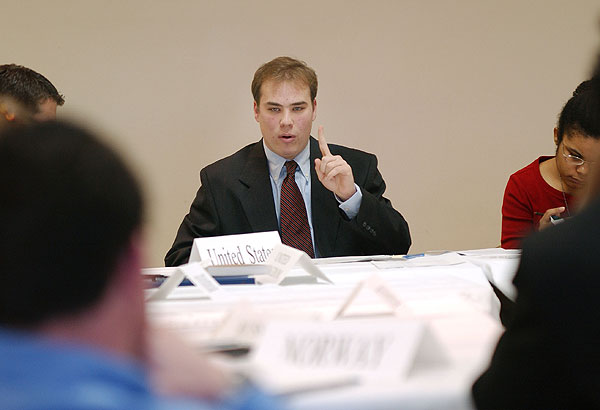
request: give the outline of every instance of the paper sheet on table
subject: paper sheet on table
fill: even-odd
[[[512,259],[516,258],[520,258],[521,253],[521,249],[514,249],[492,248],[485,248],[481,249],[458,251],[458,254],[469,257],[492,258]]]
[[[400,258],[384,261],[376,261],[370,262],[380,269],[388,269],[408,267],[418,267],[441,266],[455,265],[467,262],[466,259],[455,252],[451,252],[438,255],[427,255],[410,258],[411,259]]]
[[[178,270],[178,267],[155,267],[151,268],[145,268],[141,269],[141,271],[142,275],[147,276],[161,276],[168,277]]]
[[[488,280],[493,284],[512,301],[516,301],[517,291],[512,282],[520,262],[520,258],[504,258],[488,259],[470,258],[470,262],[480,267]]]
[[[394,257],[391,255],[368,255],[366,256],[347,256],[335,257],[319,258],[313,259],[313,263],[317,265],[340,263],[365,262],[390,260]]]

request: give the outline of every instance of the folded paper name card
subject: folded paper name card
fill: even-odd
[[[265,264],[274,247],[274,246],[281,243],[280,237],[277,231],[255,233],[198,238],[194,239],[189,261],[192,262],[197,262],[201,261],[209,265],[244,265]]]
[[[219,324],[213,330],[210,336],[213,341],[217,342],[251,346],[261,333],[266,321],[265,316],[258,310],[254,306],[250,301],[244,300],[240,300],[231,307]]]
[[[204,269],[202,263],[197,262],[178,266],[170,275],[157,289],[153,289],[147,293],[146,301],[154,301],[166,299],[181,283],[186,277],[194,286],[198,297],[207,297],[213,299],[219,298],[222,292],[221,287],[217,281]]]
[[[340,318],[352,316],[357,316],[380,315],[384,314],[401,316],[405,314],[401,309],[405,308],[402,302],[395,294],[393,289],[377,274],[372,274],[357,284],[335,313],[334,318]]]
[[[266,263],[270,268],[270,273],[263,275],[256,275],[255,279],[257,283],[266,284],[279,284],[283,285],[300,283],[314,283],[319,279],[330,284],[334,284],[314,263],[310,257],[304,252],[283,244],[279,244],[275,246]],[[297,267],[309,275],[297,276],[293,276],[289,275],[291,270]],[[314,278],[309,282],[302,279],[304,278]]]
[[[278,371],[280,375],[289,372],[319,372],[352,374],[367,378],[406,378],[413,370],[422,366],[443,366],[449,363],[442,347],[424,322],[412,320],[386,319],[361,319],[328,322],[280,321],[268,323],[261,336],[252,358],[258,366],[266,366],[267,372]]]

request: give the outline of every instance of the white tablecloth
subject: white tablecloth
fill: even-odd
[[[313,383],[298,383],[298,390],[285,397],[293,409],[434,409],[464,409],[470,407],[470,385],[487,365],[502,329],[498,319],[499,303],[488,281],[494,277],[508,286],[519,259],[480,256],[464,257],[464,263],[436,266],[411,266],[407,264],[391,262],[352,262],[319,264],[320,269],[336,284],[313,284],[286,286],[259,285],[227,285],[218,300],[197,299],[193,288],[179,288],[167,301],[148,303],[148,315],[151,322],[175,329],[191,342],[200,346],[247,345],[251,347],[260,340],[261,328],[271,320],[302,321],[330,321],[358,283],[373,274],[379,275],[401,302],[403,310],[395,312],[396,316],[388,316],[390,322],[416,319],[425,322],[450,359],[446,365],[427,368],[417,368],[404,378],[366,378],[335,381],[320,380],[316,371]],[[233,365],[248,372],[268,390],[276,394],[282,391],[281,386],[286,384],[286,394],[290,392],[289,385],[294,385],[294,380],[286,380],[286,374],[270,374],[273,368],[269,364],[241,359]],[[362,316],[376,313],[387,308],[379,297],[371,292],[362,292],[347,314]],[[249,323],[243,323],[245,317],[249,318]]]

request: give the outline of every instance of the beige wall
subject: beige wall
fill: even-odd
[[[508,175],[540,155],[553,153],[552,131],[558,112],[577,84],[585,78],[597,46],[598,0],[410,1],[210,1],[24,1],[3,2],[0,13],[1,34],[0,61],[23,64],[44,73],[65,94],[67,102],[58,115],[83,119],[100,129],[123,150],[143,180],[149,201],[147,266],[159,266],[199,186],[198,170],[261,136],[252,114],[252,99],[249,88],[253,72],[262,63],[278,55],[290,55],[306,60],[319,74],[318,115],[314,126],[325,124],[328,141],[360,148],[377,154],[388,186],[387,195],[410,223],[414,244],[411,251],[492,247],[499,244],[501,199]]]

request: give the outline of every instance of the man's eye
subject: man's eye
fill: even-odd
[[[271,107],[269,110],[273,112],[279,112],[280,110],[280,108],[276,107]]]
[[[303,107],[294,107],[293,110],[296,111],[301,111],[305,108]]]

